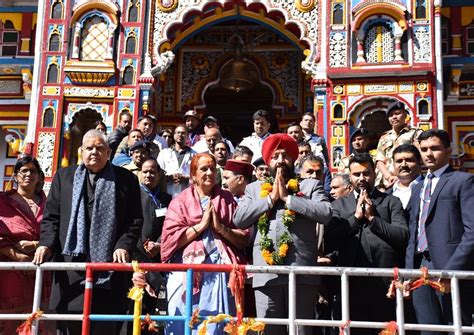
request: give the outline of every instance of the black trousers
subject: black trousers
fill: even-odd
[[[126,304],[126,297],[121,297],[126,294],[122,292],[119,293],[110,290],[100,289],[94,289],[92,301],[91,314],[126,314],[127,305]],[[90,323],[90,335],[119,335],[123,322],[111,321],[95,321]],[[80,335],[82,328],[82,321],[57,321],[58,335]],[[55,311],[60,314],[72,314],[75,312],[70,312],[66,310],[59,309]]]

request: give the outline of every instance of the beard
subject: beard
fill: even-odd
[[[292,178],[295,175],[293,166],[290,166],[286,164],[282,163],[274,166],[269,166],[270,175],[275,178],[278,167],[279,168],[281,168],[281,172],[285,180]]]

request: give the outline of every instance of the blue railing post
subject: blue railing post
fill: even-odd
[[[191,335],[192,331],[192,328],[190,327],[190,323],[192,316],[193,311],[192,308],[193,308],[192,304],[193,298],[192,300],[193,292],[193,270],[189,268],[186,272],[186,299],[185,316],[186,318],[184,324],[184,334],[187,335]]]

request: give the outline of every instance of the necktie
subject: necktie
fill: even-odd
[[[425,187],[421,201],[422,201],[422,206],[420,215],[419,220],[418,245],[418,251],[422,252],[426,250],[428,246],[425,228],[425,224],[427,219],[431,198],[431,192],[432,180],[434,175],[430,173],[426,178],[426,183]]]

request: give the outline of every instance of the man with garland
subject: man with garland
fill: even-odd
[[[298,147],[293,138],[286,134],[274,134],[265,139],[262,145],[262,156],[265,162],[269,166],[272,179],[266,182],[256,181],[248,185],[234,217],[234,224],[240,228],[248,228],[255,225],[257,230],[253,251],[254,265],[279,265],[316,266],[317,240],[315,234],[317,222],[324,224],[329,222],[332,212],[329,202],[319,181],[308,179],[298,182],[294,177],[294,163],[298,156]],[[253,280],[256,301],[257,317],[274,318],[288,318],[288,275],[263,273],[254,275]],[[296,318],[314,319],[314,308],[319,277],[299,275],[297,279],[296,292]],[[269,335],[286,333],[286,326],[276,325],[267,325],[264,332]],[[312,334],[312,327],[298,326],[298,334]]]

